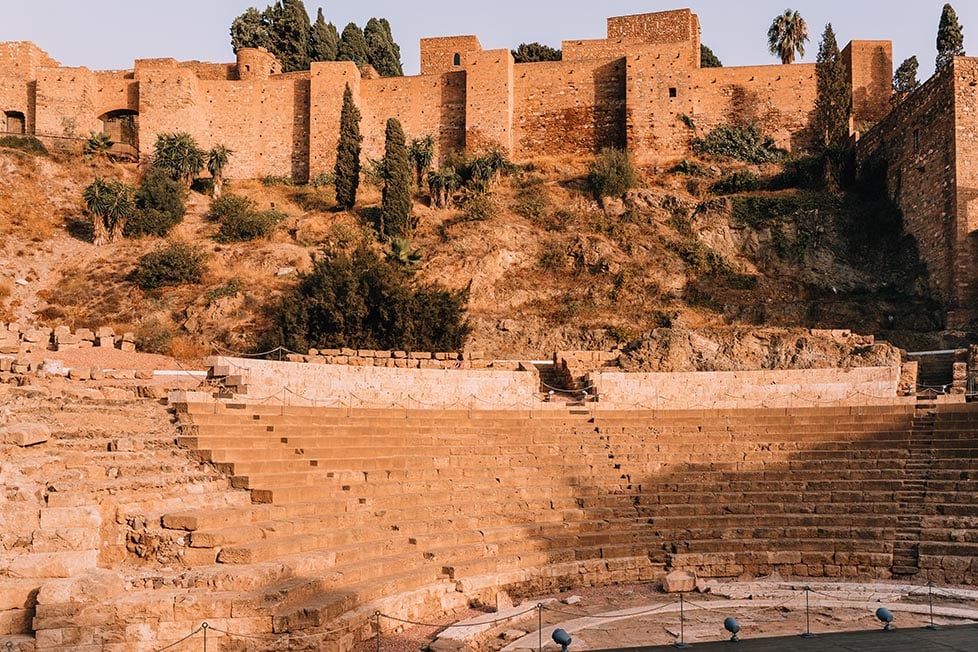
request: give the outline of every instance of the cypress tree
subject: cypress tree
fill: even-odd
[[[722,62],[708,46],[701,44],[700,59],[700,64],[701,68],[714,68],[723,67]]]
[[[366,40],[363,32],[356,24],[351,22],[344,29],[341,35],[338,50],[337,61],[354,61],[358,67],[369,63],[368,50]]]
[[[402,77],[403,73],[400,47],[394,39],[389,21],[385,18],[381,18],[379,21],[385,32],[393,54],[393,58],[396,64],[396,75]]]
[[[412,173],[404,133],[400,123],[395,117],[387,120],[385,135],[385,153],[383,161],[384,177],[384,185],[382,193],[382,234],[389,238],[401,237],[409,239],[412,229],[411,219],[412,205],[411,193]]]
[[[335,167],[335,180],[336,202],[341,208],[349,209],[355,205],[360,173],[360,154],[362,139],[360,132],[360,125],[361,115],[353,100],[352,91],[347,83],[344,92],[340,123],[340,128]]]
[[[310,35],[309,53],[310,61],[336,61],[338,52],[339,35],[334,24],[325,22],[322,7],[317,10],[317,17],[311,28]]]
[[[281,62],[283,72],[289,72],[308,69],[310,60],[308,51],[311,31],[310,21],[302,0],[282,0],[266,10],[272,49]]]
[[[920,85],[917,75],[919,65],[916,56],[911,56],[905,60],[897,69],[893,78],[893,86],[894,94],[891,102],[895,105],[901,102]]]
[[[936,68],[938,72],[952,62],[954,56],[965,56],[963,31],[953,7],[949,3],[944,5],[939,25],[937,40],[937,49]]]
[[[367,23],[364,30],[364,35],[367,47],[368,62],[373,66],[382,77],[390,77],[403,75],[401,63],[399,57],[395,52],[395,47],[388,23],[385,27],[386,20],[382,21],[372,17]]]
[[[254,48],[263,47],[271,50],[271,41],[265,14],[252,7],[242,14],[235,18],[230,27],[232,49],[235,53],[242,48]]]
[[[830,22],[824,30],[820,44],[816,65],[817,93],[814,122],[817,134],[825,145],[840,142],[849,135],[849,118],[851,110],[851,88],[832,27]]]

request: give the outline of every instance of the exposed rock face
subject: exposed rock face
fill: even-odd
[[[637,372],[675,372],[872,367],[900,365],[901,351],[890,344],[874,342],[872,337],[859,336],[846,331],[816,331],[804,329],[749,329],[743,328],[692,330],[679,328],[654,329],[647,337],[631,343],[621,354],[620,363],[623,370]]]

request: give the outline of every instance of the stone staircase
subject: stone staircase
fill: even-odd
[[[902,489],[899,493],[895,507],[898,512],[898,527],[894,543],[893,562],[893,573],[895,577],[913,578],[919,571],[919,546],[922,522],[922,510],[925,502],[928,480],[934,458],[933,441],[934,436],[936,403],[918,402],[916,406],[913,424],[910,434],[909,457],[906,462]]]

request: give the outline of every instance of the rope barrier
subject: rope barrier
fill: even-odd
[[[158,649],[154,652],[163,652],[167,650],[171,649],[195,636],[206,629],[205,625],[201,625],[195,630],[190,634],[179,640],[164,647]]]
[[[428,623],[404,619],[381,613],[376,614],[378,617],[397,622],[414,626],[428,627],[442,629],[459,628],[468,627],[474,624],[480,625],[495,624],[517,618],[537,610],[536,606],[523,611],[497,619],[483,621],[481,620],[477,623],[472,623],[462,624],[458,623],[442,624]]]

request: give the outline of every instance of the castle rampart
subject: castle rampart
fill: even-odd
[[[122,136],[145,157],[159,133],[187,131],[205,148],[220,142],[235,151],[226,173],[230,178],[290,175],[301,181],[332,169],[343,87],[349,83],[363,115],[364,156],[377,158],[383,150],[384,126],[390,116],[401,120],[408,138],[435,135],[439,156],[464,148],[475,151],[496,147],[518,161],[541,155],[588,156],[607,146],[627,146],[640,163],[666,163],[686,155],[691,135],[688,116],[701,131],[725,122],[754,123],[781,146],[793,150],[807,146],[815,89],[812,65],[700,69],[700,25],[695,13],[681,10],[609,18],[607,39],[564,41],[564,61],[516,65],[508,50],[483,50],[475,35],[428,38],[421,40],[421,75],[384,80],[344,63],[315,63],[309,72],[283,74],[276,58],[262,49],[241,49],[235,63],[180,62],[167,58],[137,60],[132,71],[93,72],[85,68],[63,68],[31,43],[0,43],[0,107],[8,121],[8,130],[45,136],[86,138],[92,130]],[[854,123],[861,128],[879,118],[889,93],[890,48],[886,42],[855,42],[847,51],[857,96]]]

